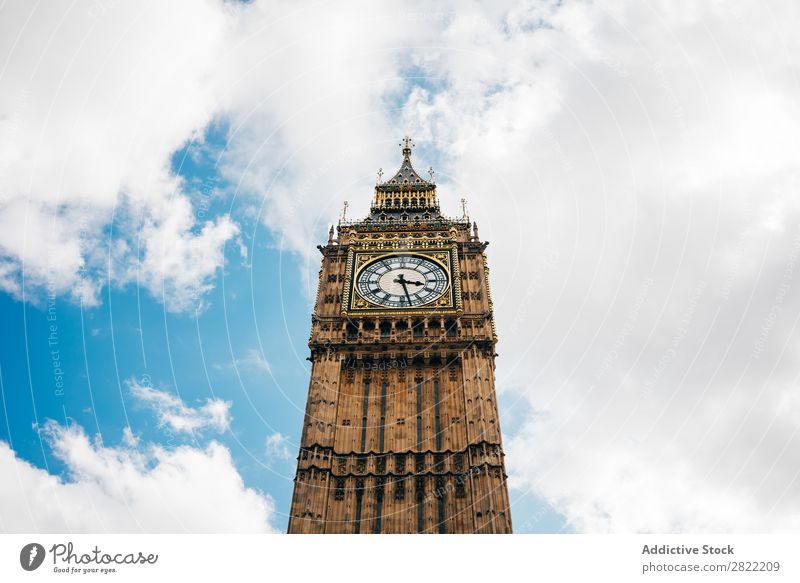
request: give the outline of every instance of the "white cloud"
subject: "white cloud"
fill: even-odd
[[[800,168],[796,155],[800,124],[800,92],[794,79],[799,44],[787,25],[799,16],[797,6],[786,3],[764,10],[739,4],[733,12],[713,3],[692,3],[690,11],[672,3],[602,5],[569,1],[542,16],[541,7],[519,5],[490,25],[466,11],[447,29],[448,47],[482,41],[466,60],[457,50],[444,50],[421,63],[429,75],[447,78],[445,90],[419,90],[410,96],[403,118],[416,134],[436,141],[447,155],[446,172],[453,177],[442,189],[468,191],[473,216],[492,245],[488,250],[500,338],[499,385],[511,407],[524,403],[533,411],[505,441],[512,484],[521,492],[531,489],[564,515],[570,526],[580,531],[767,531],[800,529],[800,481],[790,453],[800,446],[797,424],[785,402],[800,362],[795,340],[800,301],[788,291],[796,282],[800,252],[800,206],[795,195]]]
[[[275,432],[267,437],[265,444],[266,450],[267,463],[270,467],[275,461],[281,461],[290,460],[292,457],[289,447],[290,443],[288,437],[283,435],[279,432]]]
[[[224,264],[224,248],[227,241],[239,234],[239,227],[226,215],[214,222],[206,221],[196,234],[191,231],[195,223],[190,204],[184,196],[170,201],[170,210],[165,212],[163,218],[147,221],[138,233],[143,242],[143,258],[135,267],[137,273],[129,272],[129,280],[138,282],[160,298],[169,310],[178,312],[193,309],[201,310],[204,306],[203,297],[213,286],[211,280],[220,266]]]
[[[103,284],[141,285],[174,312],[200,308],[223,261],[227,241],[240,251],[239,226],[227,213],[207,221],[206,197],[171,171],[171,155],[190,141],[200,142],[211,120],[230,123],[230,141],[220,161],[221,174],[248,198],[237,205],[245,216],[260,211],[260,219],[287,239],[282,244],[312,256],[312,233],[323,229],[356,179],[365,186],[396,140],[385,115],[384,98],[402,88],[404,26],[397,26],[392,15],[376,12],[370,27],[362,20],[374,5],[357,3],[327,7],[281,2],[240,3],[209,0],[165,3],[118,2],[100,6],[92,0],[83,0],[69,6],[52,5],[41,11],[21,0],[4,4],[0,18],[0,56],[5,64],[0,85],[0,289],[30,298],[47,291],[67,295],[88,305],[98,304]],[[437,26],[426,18],[403,15],[403,21],[432,34]],[[324,37],[326,49],[320,52],[318,41]]]
[[[143,384],[135,380],[129,380],[128,386],[131,393],[136,399],[150,407],[156,412],[160,425],[165,426],[178,433],[191,433],[208,428],[212,428],[221,433],[229,429],[231,420],[230,411],[231,403],[215,398],[208,398],[203,406],[195,407],[187,406],[179,397]]]
[[[116,447],[106,447],[97,440],[91,441],[79,426],[64,427],[50,421],[43,430],[57,457],[66,465],[66,478],[55,476],[18,458],[6,442],[0,442],[0,472],[5,477],[0,483],[0,526],[4,532],[61,532],[164,533],[273,532],[274,504],[270,498],[244,485],[227,449],[215,441],[203,448],[183,446],[168,450],[151,444],[137,450],[129,444]]]
[[[170,171],[170,155],[204,128],[218,110],[218,87],[210,79],[237,11],[234,4],[215,1],[160,3],[118,2],[108,5],[86,0],[68,6],[50,2],[43,8],[21,1],[5,3],[0,11],[0,54],[5,64],[0,81],[0,257],[0,288],[19,296],[46,291],[70,296],[92,306],[109,274],[116,285],[141,284],[174,312],[202,306],[202,297],[223,260],[223,245],[237,235],[239,229],[226,215],[210,221],[199,220],[192,207],[193,190]],[[19,282],[24,269],[26,291]]]
[[[123,427],[123,442],[126,446],[130,447],[134,447],[138,446],[139,442],[139,437],[133,434],[132,430],[129,426]]]
[[[261,351],[256,348],[251,348],[246,350],[243,357],[235,357],[231,362],[223,364],[217,362],[214,366],[215,369],[220,370],[232,369],[239,370],[247,369],[259,372],[266,373],[272,372],[271,366]]]
[[[164,288],[180,310],[206,291],[238,226],[224,216],[208,226],[192,218],[187,189],[168,170],[169,155],[217,115],[230,121],[230,141],[220,163],[246,211],[258,213],[283,247],[302,256],[311,298],[318,266],[314,250],[344,198],[351,200],[351,217],[365,213],[376,168],[397,159],[396,139],[408,130],[417,138],[422,162],[426,146],[442,157],[438,173],[445,211],[457,212],[457,199],[466,194],[488,247],[501,345],[497,379],[507,402],[522,401],[534,411],[507,440],[509,468],[517,488],[532,488],[580,531],[797,529],[800,485],[790,455],[799,446],[792,394],[800,359],[795,340],[800,301],[789,290],[797,278],[800,97],[796,75],[798,5],[787,1],[766,7],[734,2],[583,3],[569,2],[438,5],[434,14],[424,4],[332,5],[257,2],[236,8],[222,3],[151,5],[119,3],[98,15],[74,9],[44,51],[38,39],[49,38],[62,14],[32,19],[30,32],[10,51],[28,5],[17,4],[18,19],[0,18],[0,54],[13,56],[0,86],[0,288],[20,295],[18,272],[24,262],[27,283],[52,286],[91,301],[105,281],[92,273],[111,260],[116,282],[140,281],[160,298]],[[108,250],[103,235],[115,208],[131,220]]]
[[[261,351],[255,348],[247,349],[245,356],[236,360],[237,365],[251,368],[265,372],[270,372],[271,368],[269,363],[266,359]]]
[[[399,8],[364,2],[341,3],[327,6],[293,3],[255,2],[249,9],[248,18],[242,22],[239,44],[232,49],[236,60],[228,70],[236,71],[235,87],[229,96],[230,141],[221,159],[221,171],[244,197],[240,204],[253,206],[263,224],[276,234],[276,242],[281,248],[302,254],[307,297],[314,293],[318,241],[341,208],[343,200],[350,199],[352,217],[367,209],[369,202],[361,193],[369,192],[379,166],[397,158],[398,133],[392,126],[391,102],[399,100],[407,85],[402,72],[413,64],[407,60],[406,43],[435,38],[440,23],[419,12],[414,2]]]
[[[549,3],[441,6],[437,18],[409,3],[401,13],[342,14],[367,33],[351,38],[328,37],[316,18],[304,19],[303,34],[326,39],[324,54],[300,35],[297,49],[287,41],[255,66],[266,73],[251,89],[267,97],[237,119],[222,170],[246,192],[264,195],[263,222],[279,235],[284,248],[302,254],[311,297],[318,265],[313,249],[343,198],[351,201],[350,217],[362,216],[369,202],[373,168],[397,160],[396,138],[407,131],[417,138],[419,166],[433,144],[442,158],[438,174],[445,212],[457,212],[459,196],[466,195],[489,247],[502,358],[498,363],[499,384],[507,402],[523,401],[533,412],[507,440],[509,469],[516,489],[531,489],[565,516],[570,527],[583,531],[700,531],[797,529],[800,485],[788,455],[798,447],[794,421],[780,408],[800,357],[791,340],[800,302],[779,290],[794,277],[800,206],[794,193],[800,171],[796,157],[800,111],[793,58],[800,48],[790,26],[799,8],[786,2],[766,10],[737,3],[732,9],[713,3]],[[305,16],[302,10],[285,18],[285,37],[296,35],[293,19]],[[276,64],[273,55],[292,56]]]

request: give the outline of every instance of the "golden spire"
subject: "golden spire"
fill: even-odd
[[[414,145],[410,137],[407,136],[402,139],[402,143],[398,145],[403,146],[403,153],[404,159],[409,160],[411,155],[411,150]]]

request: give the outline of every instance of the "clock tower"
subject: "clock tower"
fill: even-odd
[[[326,246],[319,246],[322,263],[309,343],[311,375],[288,527],[288,533],[511,533],[512,527],[494,381],[496,335],[484,243],[467,217],[451,219],[441,214],[432,171],[429,180],[421,178],[411,164],[411,140],[404,138],[402,167],[387,181],[378,180],[369,216],[357,221],[340,220],[336,232],[332,226]]]

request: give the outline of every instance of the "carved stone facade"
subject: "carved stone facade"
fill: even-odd
[[[403,167],[393,179],[378,185],[370,217],[353,223],[341,221],[335,239],[332,231],[327,245],[321,246],[322,264],[310,338],[311,377],[288,529],[291,533],[510,533],[512,528],[494,382],[496,338],[484,243],[479,240],[476,227],[465,218],[451,220],[440,215],[433,183],[419,178],[410,165],[410,148],[406,142]],[[423,255],[430,250],[451,249],[456,262],[447,268],[452,299],[417,307],[393,308],[371,305],[365,310],[355,310],[350,299],[358,269],[353,258],[365,251],[370,257]]]

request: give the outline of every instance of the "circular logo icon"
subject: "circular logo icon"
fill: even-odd
[[[27,571],[33,571],[40,567],[44,560],[46,553],[44,548],[41,544],[35,543],[29,543],[23,547],[20,553],[20,563],[23,569]]]

